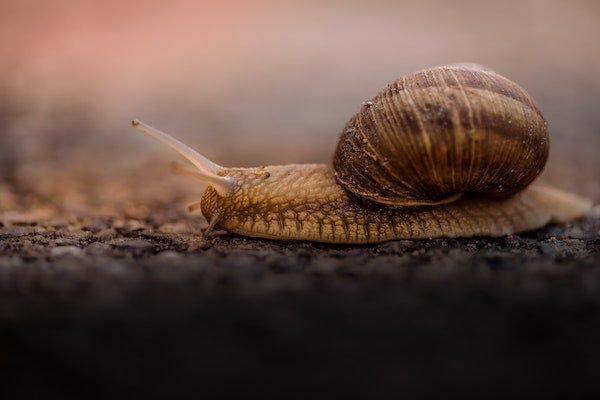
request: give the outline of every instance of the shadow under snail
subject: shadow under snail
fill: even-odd
[[[219,166],[172,137],[134,119],[132,125],[175,149],[198,169],[186,171],[208,185],[199,203],[190,206],[190,210],[200,209],[209,222],[208,232],[214,228],[245,236],[290,241],[312,241],[336,243],[374,243],[397,239],[414,239],[446,237],[499,236],[537,229],[551,222],[562,223],[586,215],[593,205],[587,199],[547,186],[529,184],[540,174],[548,158],[549,142],[547,124],[532,98],[523,88],[494,72],[476,64],[456,64],[424,70],[402,77],[386,87],[363,105],[344,127],[333,158],[332,166],[321,164],[296,164],[250,168],[228,168]]]

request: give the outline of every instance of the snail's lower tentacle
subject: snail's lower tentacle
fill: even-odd
[[[211,216],[209,223],[207,227],[204,231],[203,236],[207,238],[211,237],[213,235],[213,231],[219,220],[221,216],[220,213],[216,213]]]

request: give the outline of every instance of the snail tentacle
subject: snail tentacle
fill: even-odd
[[[208,225],[204,232],[204,237],[208,238],[212,236],[213,235],[213,231],[215,227],[221,218],[221,213],[219,212],[215,212],[210,218],[209,224]]]
[[[234,179],[230,177],[217,175],[224,168],[213,162],[183,143],[176,139],[172,136],[146,124],[137,119],[131,120],[131,126],[151,136],[172,148],[191,162],[197,169],[195,177],[205,183],[214,186],[218,193],[224,197],[231,195],[236,183]]]

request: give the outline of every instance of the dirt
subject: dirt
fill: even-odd
[[[150,398],[278,394],[293,398],[306,398],[325,391],[331,396],[369,397],[400,392],[412,398],[425,398],[445,394],[502,397],[539,393],[573,398],[596,389],[600,354],[600,213],[565,226],[551,226],[531,233],[500,238],[445,239],[390,242],[372,246],[335,246],[312,243],[282,243],[242,238],[225,234],[205,240],[198,232],[207,225],[202,218],[187,214],[177,207],[150,208],[153,213],[108,215],[81,210],[71,214],[42,206],[0,213],[0,367],[3,377],[0,394],[93,398],[129,393]]]

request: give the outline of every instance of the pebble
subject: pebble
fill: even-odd
[[[522,242],[521,238],[515,235],[508,235],[504,237],[504,244],[509,247],[513,248],[517,248],[521,246]]]
[[[77,244],[77,241],[71,238],[59,238],[53,241],[56,246],[66,246],[73,245]]]
[[[47,231],[44,227],[40,226],[34,226],[33,228],[33,232],[39,234],[46,234],[47,232]]]
[[[46,245],[50,244],[51,241],[46,237],[38,234],[39,235],[32,236],[31,239],[32,241],[37,243]]]
[[[555,253],[556,249],[555,250],[555,245],[548,243],[544,242],[538,244],[538,247],[541,253],[547,255]]]
[[[93,234],[89,231],[78,231],[71,234],[72,238],[78,241],[84,241],[92,238],[93,236]]]
[[[107,243],[113,246],[121,248],[142,249],[151,248],[155,246],[153,244],[145,240],[141,239],[122,238],[118,238],[110,241]]]
[[[96,238],[101,241],[106,241],[114,238],[118,236],[118,234],[116,230],[112,228],[107,228],[109,229],[104,229],[95,235]]]
[[[110,224],[108,220],[105,218],[92,218],[83,227],[87,229],[93,233],[98,233],[109,228]]]
[[[53,256],[57,257],[68,256],[81,256],[84,252],[81,248],[74,246],[69,246],[71,245],[67,246],[62,246],[54,247],[50,250],[50,254]]]
[[[417,256],[422,255],[426,253],[426,250],[422,248],[421,249],[412,251],[410,254],[414,256]]]

